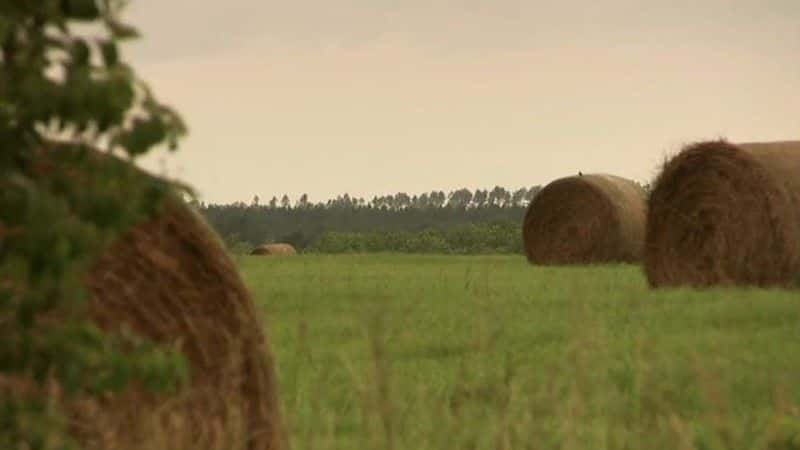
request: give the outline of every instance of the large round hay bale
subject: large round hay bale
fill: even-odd
[[[297,254],[296,250],[292,245],[285,243],[274,243],[272,244],[264,244],[257,247],[251,251],[251,255],[270,256],[292,256]]]
[[[134,386],[124,392],[101,398],[86,398],[66,406],[74,414],[72,428],[85,448],[131,450],[140,448],[276,450],[286,448],[286,436],[279,409],[273,356],[255,305],[224,245],[199,214],[176,195],[168,194],[153,215],[116,238],[87,274],[85,280],[90,296],[89,316],[99,327],[112,334],[130,331],[165,345],[175,346],[186,355],[190,367],[191,381],[177,393],[156,395]],[[125,164],[129,171],[139,173],[135,168],[113,158],[91,156],[98,171]],[[141,173],[143,179],[155,179]]]
[[[644,238],[645,218],[645,194],[642,188],[633,181],[607,174],[586,174],[558,179],[544,187],[534,198],[529,206],[524,220],[523,235],[527,257],[531,263],[541,265],[558,265],[627,262],[636,262],[640,260]]]
[[[185,416],[182,420],[190,425],[188,432],[202,438],[195,443],[197,449],[225,447],[244,438],[252,440],[243,449],[272,450],[282,448],[279,411],[273,359],[257,316],[257,310],[235,267],[216,236],[196,213],[180,201],[168,200],[155,218],[138,226],[121,237],[98,262],[86,281],[91,293],[93,318],[103,328],[112,332],[127,326],[139,334],[164,343],[178,343],[191,363],[192,385],[184,400],[185,408],[180,408],[172,415]],[[130,405],[123,402],[106,405],[103,409],[125,410]],[[143,406],[133,403],[131,413]],[[125,421],[117,423],[127,428]]]
[[[684,285],[698,287],[718,285],[743,285],[767,287],[788,287],[796,284],[800,276],[800,142],[784,142],[733,144],[723,140],[691,144],[666,162],[653,187],[649,202],[645,258],[645,270],[651,287]]]

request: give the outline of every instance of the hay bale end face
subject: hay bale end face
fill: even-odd
[[[261,245],[257,247],[251,251],[251,255],[270,256],[292,256],[297,254],[296,250],[292,245],[284,243],[277,243],[273,244],[267,244]]]
[[[556,180],[541,190],[529,205],[523,224],[523,236],[527,258],[534,265],[563,265],[626,262],[636,262],[640,260],[644,238],[645,216],[645,194],[642,188],[633,181],[611,175],[601,174],[583,174]]]
[[[645,258],[645,271],[651,287],[681,286],[704,287],[719,285],[738,286],[781,287],[796,286],[800,276],[800,142],[780,142],[733,144],[723,140],[691,144],[666,162],[654,185],[649,201]]]

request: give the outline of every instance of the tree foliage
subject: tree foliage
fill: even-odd
[[[408,240],[423,239],[426,234],[449,230],[456,234],[462,233],[472,225],[501,223],[507,224],[517,232],[528,204],[540,189],[540,186],[519,189],[513,194],[501,187],[494,187],[495,194],[490,201],[489,190],[477,190],[474,194],[465,187],[449,193],[437,191],[410,196],[406,193],[377,196],[368,201],[345,194],[323,202],[311,203],[305,193],[290,207],[285,200],[279,207],[277,200],[266,205],[255,202],[223,205],[197,205],[208,221],[235,251],[243,251],[265,242],[279,241],[289,243],[301,250],[331,251],[330,240],[334,237],[371,235],[384,232],[385,242],[395,242],[398,246],[376,245],[361,246],[369,251],[405,251],[408,246],[389,236],[395,233],[412,233],[402,239]],[[515,237],[509,237],[504,244],[485,249],[478,245],[447,245],[447,252],[469,253],[505,252],[514,247]],[[444,247],[433,245],[419,247],[431,249]]]
[[[169,389],[186,376],[186,364],[181,358],[132,335],[106,335],[87,320],[87,296],[82,280],[91,264],[117,234],[155,210],[160,198],[171,188],[165,183],[138,175],[127,164],[103,163],[100,172],[96,149],[121,152],[131,159],[164,142],[174,149],[185,128],[178,114],[158,101],[121,56],[119,44],[138,35],[135,29],[121,20],[123,0],[0,0],[0,341],[0,381],[26,380],[39,387],[57,382],[67,399],[121,390],[134,378],[154,389]],[[46,397],[8,392],[0,385],[0,448],[35,450],[77,448],[77,443],[71,441],[63,415]]]

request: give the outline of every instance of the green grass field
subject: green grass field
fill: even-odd
[[[650,292],[639,267],[533,268],[521,257],[496,256],[482,257],[372,255],[368,256],[304,256],[282,259],[240,257],[243,274],[262,310],[279,367],[280,391],[294,449],[800,449],[800,387],[800,298],[797,293],[744,290]]]

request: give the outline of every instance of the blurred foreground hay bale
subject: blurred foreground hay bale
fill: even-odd
[[[237,427],[254,442],[245,448],[270,450],[279,448],[280,424],[273,359],[257,316],[257,311],[235,267],[216,236],[196,213],[180,201],[169,199],[155,218],[135,228],[119,238],[93,269],[86,281],[91,293],[93,318],[104,330],[115,331],[124,326],[159,342],[179,344],[191,363],[192,387],[178,414],[197,437],[217,430],[220,436],[206,435],[205,441],[197,442],[197,448],[218,448],[206,445],[215,441],[236,442],[236,436],[225,436]],[[128,404],[127,400],[105,405],[103,409],[114,411],[132,408],[137,411],[142,405]],[[217,422],[216,426],[208,427],[208,420]]]
[[[71,429],[87,449],[142,449],[200,450],[223,449],[276,450],[286,448],[286,436],[279,410],[274,361],[257,309],[221,241],[199,214],[173,193],[169,193],[152,215],[116,238],[87,274],[84,280],[90,296],[88,311],[92,320],[102,329],[112,334],[130,331],[168,346],[178,346],[190,363],[191,381],[177,393],[170,395],[153,395],[134,385],[124,392],[98,398],[85,398],[66,405],[72,416]],[[124,162],[98,153],[90,153],[91,166],[98,171],[121,167],[144,180],[156,181]],[[80,183],[85,174],[75,173],[76,183]],[[38,162],[48,167],[47,157]]]
[[[645,259],[645,270],[651,287],[687,285],[698,287],[717,285],[746,285],[766,287],[787,287],[796,285],[800,277],[800,142],[779,142],[735,144],[722,140],[691,144],[666,162],[654,185],[649,204]]]
[[[539,265],[557,265],[626,262],[638,262],[641,256],[645,230],[645,194],[642,188],[633,181],[611,175],[601,174],[587,174],[558,179],[544,187],[532,201],[528,208],[523,225],[523,235],[528,262]]]
[[[292,256],[297,254],[296,250],[292,245],[285,243],[275,243],[273,244],[264,244],[257,247],[251,251],[251,255],[272,256]]]

